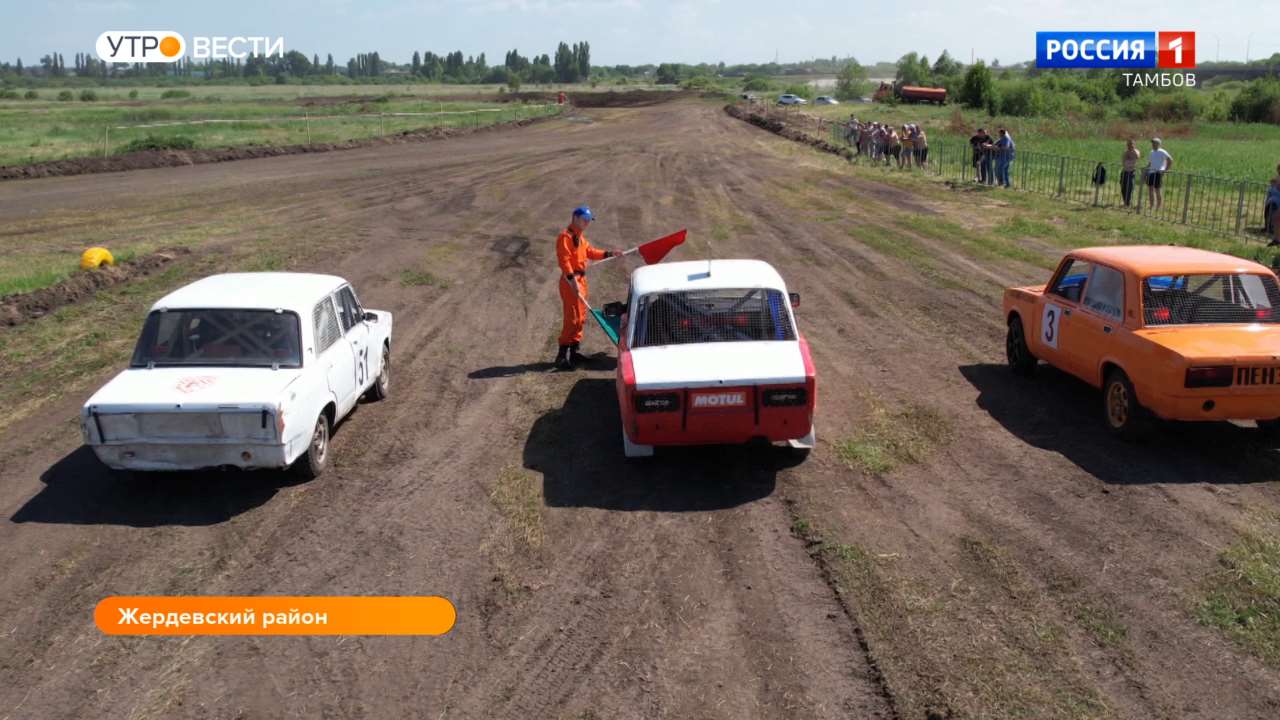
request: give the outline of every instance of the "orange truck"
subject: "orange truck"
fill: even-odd
[[[913,86],[896,83],[882,82],[879,88],[873,95],[873,100],[882,101],[890,97],[894,97],[906,102],[928,102],[940,105],[945,104],[947,96],[947,88]]]
[[[1190,248],[1165,246],[1083,248],[1065,255],[1047,285],[1006,289],[1002,305],[1007,325],[1006,352],[1010,368],[1019,375],[1032,375],[1040,360],[1102,389],[1104,422],[1113,433],[1128,438],[1142,433],[1154,418],[1183,421],[1254,420],[1261,429],[1276,433],[1280,425],[1280,286],[1269,268],[1237,257]]]

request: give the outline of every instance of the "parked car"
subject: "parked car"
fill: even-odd
[[[823,95],[816,98],[815,103],[817,105],[839,105],[840,103],[838,100],[831,96],[827,96]]]
[[[807,104],[807,100],[796,95],[787,93],[780,95],[777,102],[778,105],[802,105]]]
[[[749,103],[754,103],[759,102],[759,97],[752,93],[744,92],[739,95],[740,99]]]
[[[1047,285],[1007,289],[1002,303],[1008,330],[1006,344],[1008,362],[1014,373],[1031,375],[1040,359],[1103,390],[1103,417],[1108,428],[1119,436],[1140,434],[1150,416],[1181,421],[1254,420],[1263,429],[1276,430],[1280,413],[1280,291],[1275,274],[1265,266],[1233,256],[1184,247],[1140,246],[1080,249],[1065,256]]]
[[[621,414],[623,450],[627,457],[651,456],[658,445],[736,444],[756,440],[783,442],[806,453],[815,443],[816,374],[807,342],[796,328],[793,307],[799,303],[798,294],[789,294],[780,275],[767,263],[756,260],[716,260],[668,263],[642,267],[633,272],[628,302],[615,304],[614,313],[622,315],[616,389]]]
[[[344,279],[329,275],[290,273],[244,273],[209,276],[168,294],[153,305],[144,324],[129,366],[90,397],[81,410],[83,438],[103,463],[112,469],[134,471],[179,471],[231,467],[244,469],[296,467],[305,477],[317,477],[328,464],[331,432],[363,396],[381,400],[389,393],[392,316],[389,312],[363,309],[352,287]]]

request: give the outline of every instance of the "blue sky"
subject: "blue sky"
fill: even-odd
[[[777,56],[784,61],[852,54],[865,63],[895,59],[913,49],[933,58],[944,48],[967,63],[972,51],[976,57],[1008,63],[1033,59],[1035,30],[1196,30],[1199,60],[1244,59],[1247,42],[1253,58],[1280,52],[1280,15],[1260,0],[1167,0],[1155,3],[1084,0],[1025,0],[1021,2],[856,1],[796,0],[471,0],[420,2],[381,0],[219,0],[204,2],[132,0],[5,0],[0,29],[0,59],[12,62],[18,55],[29,65],[54,48],[68,56],[77,51],[91,52],[97,35],[104,30],[174,30],[189,38],[194,35],[284,35],[287,47],[311,54],[332,52],[340,65],[356,52],[378,50],[385,59],[406,63],[414,50],[485,52],[491,64],[513,46],[526,55],[554,52],[556,41],[589,40],[594,64],[641,64],[649,62],[767,62]]]

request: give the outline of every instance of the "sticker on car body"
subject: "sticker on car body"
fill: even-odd
[[[699,394],[695,394],[692,399],[692,407],[696,409],[742,407],[747,406],[746,392],[738,391],[736,392],[726,392]]]
[[[217,379],[215,376],[193,376],[180,379],[175,388],[186,395],[211,386],[216,383]]]
[[[1041,342],[1046,346],[1054,349],[1058,349],[1062,311],[1061,307],[1052,303],[1045,303],[1042,315],[1040,330]]]

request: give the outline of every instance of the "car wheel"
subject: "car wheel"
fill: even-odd
[[[1103,400],[1104,420],[1111,433],[1126,440],[1131,440],[1141,438],[1149,428],[1149,417],[1147,412],[1138,402],[1136,394],[1131,383],[1123,371],[1114,368],[1108,375],[1103,387]]]
[[[1006,342],[1006,353],[1009,366],[1014,373],[1021,376],[1030,376],[1034,374],[1038,363],[1037,359],[1031,352],[1027,344],[1021,320],[1017,315],[1009,320]]]
[[[389,394],[391,363],[389,346],[384,345],[382,353],[381,366],[380,372],[375,382],[370,388],[368,392],[369,399],[377,401],[385,399]]]
[[[308,449],[298,460],[295,466],[299,475],[306,479],[314,479],[323,473],[326,467],[330,449],[331,431],[331,425],[327,413],[321,412],[316,422]]]

